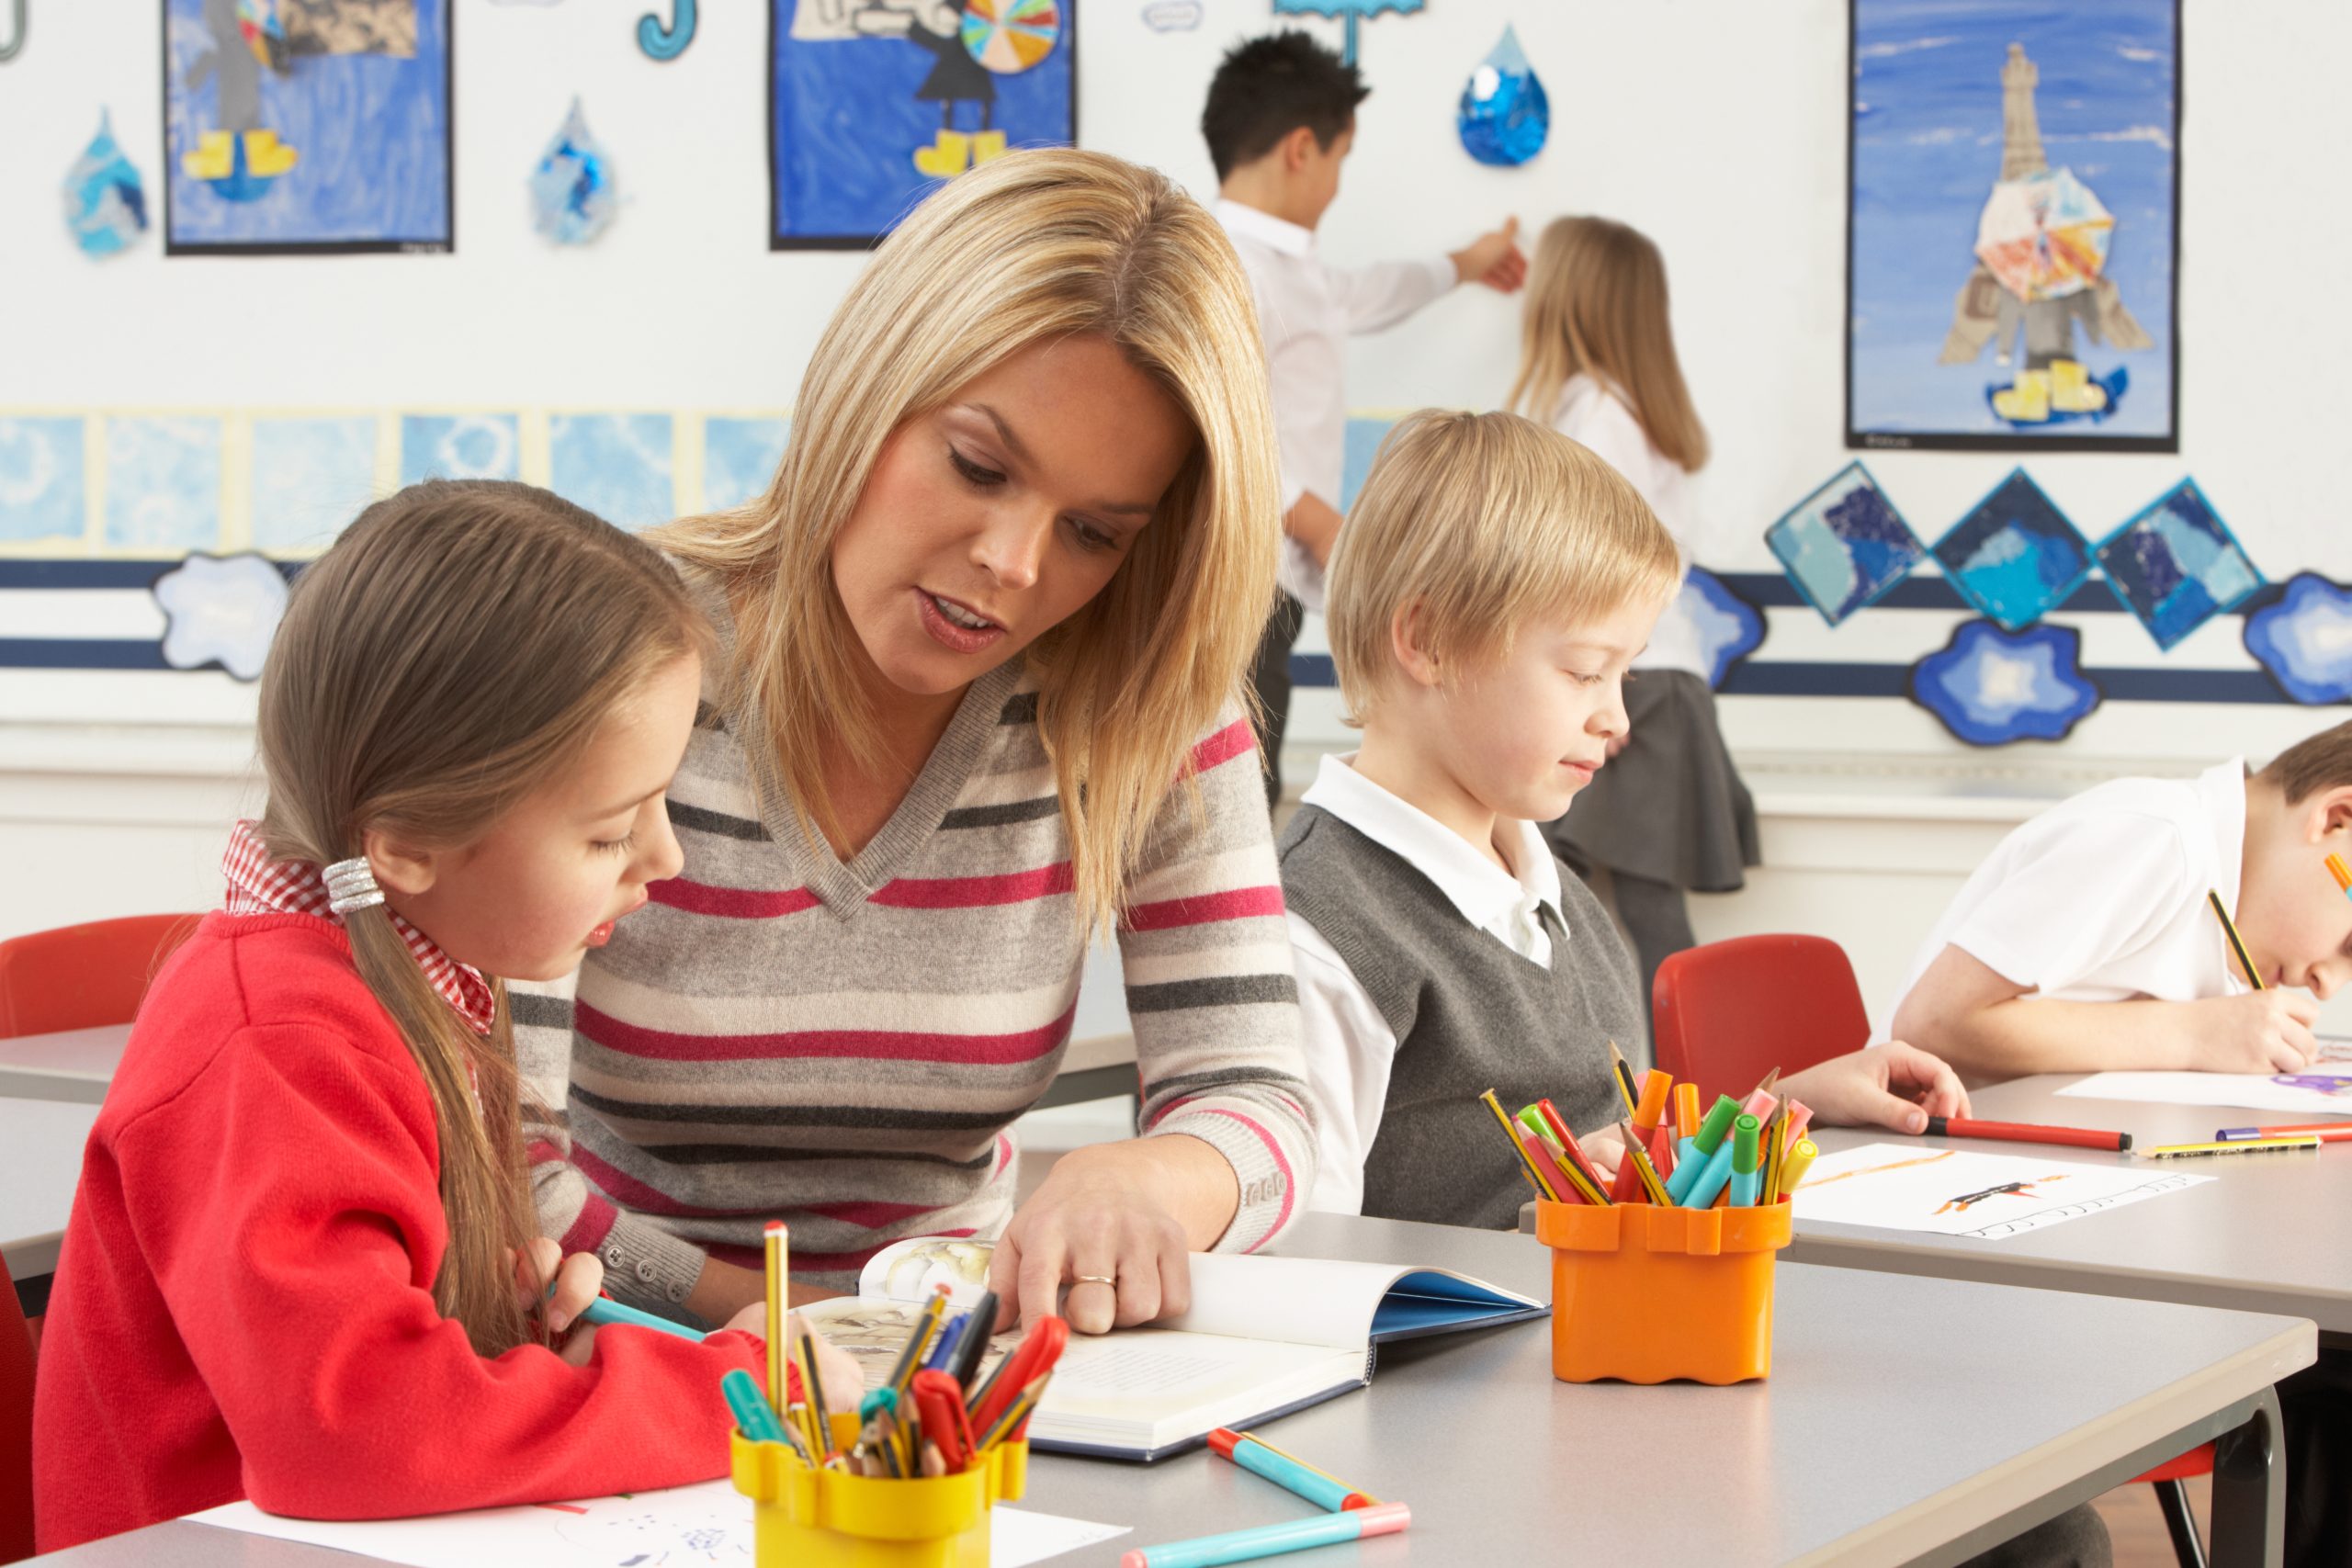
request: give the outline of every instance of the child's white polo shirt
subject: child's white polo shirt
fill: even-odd
[[[2206,899],[2210,889],[2236,915],[2245,827],[2246,775],[2243,760],[2234,758],[2189,780],[2125,779],[2100,784],[2045,811],[2011,832],[1971,877],[1919,950],[1874,1037],[1883,1041],[1904,999],[1947,944],[1959,947],[2040,998],[2091,1002],[2141,998],[2188,1000],[2222,996],[2243,987],[2230,965],[2225,937]]]

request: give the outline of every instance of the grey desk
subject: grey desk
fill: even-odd
[[[2276,1563],[2283,1496],[2271,1383],[2313,1359],[2314,1332],[2306,1321],[1790,1265],[1781,1269],[1774,1378],[1733,1388],[1561,1384],[1551,1379],[1544,1322],[1390,1346],[1370,1387],[1281,1421],[1278,1441],[1359,1485],[1413,1506],[1410,1532],[1320,1554],[1317,1563],[1482,1562],[1949,1564],[2114,1485],[2194,1442],[2218,1438],[2213,1562]],[[1114,1541],[1053,1561],[1080,1568],[1113,1563],[1127,1548],[1301,1516],[1300,1500],[1200,1451],[1150,1469],[1047,1456],[1032,1465],[1028,1506],[1136,1528]],[[1547,1257],[1529,1237],[1312,1214],[1283,1239],[1283,1251],[1450,1266],[1532,1292],[1547,1290]],[[73,1568],[126,1568],[165,1561],[196,1568],[349,1568],[351,1557],[173,1522],[57,1556]]]
[[[45,1301],[81,1168],[83,1147],[100,1108],[94,1104],[0,1098],[0,1252],[28,1313],[38,1313]]]
[[[129,1039],[130,1025],[120,1024],[52,1033],[0,1039],[0,1096],[96,1104],[101,1102]]]
[[[2314,1152],[2138,1165],[2216,1178],[2190,1189],[2017,1236],[1993,1241],[1801,1222],[1789,1258],[1808,1262],[2206,1305],[2312,1318],[2330,1346],[2352,1343],[2352,1237],[2336,1220],[2352,1210],[2352,1148],[2330,1145]],[[2062,1097],[2054,1092],[2078,1077],[2044,1075],[1972,1093],[1973,1110],[1980,1118],[2129,1131],[2138,1146],[2208,1140],[2218,1127],[2305,1120],[2238,1109],[2179,1107]],[[1952,1139],[1952,1145],[1991,1152],[2030,1152],[2074,1163],[2131,1163],[2134,1157],[2079,1149]],[[1825,1128],[1815,1134],[1825,1152],[1900,1135]]]

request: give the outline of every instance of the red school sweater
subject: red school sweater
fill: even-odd
[[[729,1426],[718,1381],[732,1367],[759,1371],[764,1347],[754,1336],[725,1332],[700,1343],[641,1328],[601,1327],[589,1365],[575,1369],[537,1345],[484,1359],[430,1294],[448,1236],[437,1189],[437,1143],[429,1089],[402,1041],[354,968],[342,928],[313,917],[211,915],[167,964],[150,991],[91,1136],[51,1302],[37,1379],[34,1459],[36,1539],[45,1552],[245,1497],[272,1513],[324,1518],[395,1517],[670,1486],[724,1473]]]

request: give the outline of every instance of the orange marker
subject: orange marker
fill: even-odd
[[[2338,853],[2331,852],[2326,858],[2325,863],[2340,890],[2352,897],[2352,866],[2348,866]]]
[[[1695,1082],[1686,1081],[1674,1086],[1673,1100],[1675,1110],[1674,1124],[1677,1137],[1695,1137],[1703,1118],[1699,1088]]]

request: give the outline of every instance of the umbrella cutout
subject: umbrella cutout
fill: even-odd
[[[1464,148],[1480,164],[1507,167],[1523,165],[1544,146],[1549,128],[1548,96],[1510,26],[1507,25],[1502,37],[1465,84],[1457,112],[1457,128]]]
[[[1408,14],[1423,10],[1427,0],[1272,0],[1272,9],[1275,15],[1316,15],[1345,18],[1343,62],[1352,65],[1358,62],[1360,19],[1387,12]]]
[[[617,209],[614,173],[608,158],[587,127],[580,100],[575,96],[563,124],[538,161],[529,181],[535,230],[557,243],[577,245],[592,242],[608,227]]]

